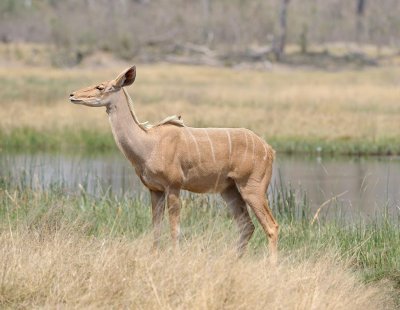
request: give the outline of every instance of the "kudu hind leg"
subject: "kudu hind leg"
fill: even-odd
[[[222,198],[223,198],[232,212],[235,220],[237,224],[240,234],[238,245],[238,253],[240,257],[246,252],[247,245],[253,234],[255,228],[252,222],[249,214],[247,208],[246,204],[235,185],[230,187],[221,193]]]
[[[257,188],[254,186],[247,186],[243,187],[239,187],[243,198],[251,208],[254,212],[264,231],[268,239],[269,243],[269,247],[271,262],[275,264],[277,261],[277,248],[278,238],[279,226],[277,222],[273,216],[270,207],[269,209],[268,201],[265,197],[264,191],[258,190],[254,190]]]

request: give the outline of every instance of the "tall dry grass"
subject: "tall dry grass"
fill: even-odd
[[[281,261],[277,267],[271,266],[264,254],[252,255],[237,260],[232,244],[216,232],[207,232],[183,243],[180,250],[174,253],[168,246],[155,255],[150,253],[150,239],[146,236],[137,239],[88,237],[80,233],[82,228],[75,226],[56,226],[43,224],[33,227],[23,227],[11,230],[3,229],[0,234],[0,282],[0,307],[11,308],[122,308],[147,309],[333,309],[388,309],[394,307],[389,290],[385,288],[384,283],[371,285],[361,283],[357,275],[333,253],[316,255],[315,260],[305,260],[293,253],[281,253]]]

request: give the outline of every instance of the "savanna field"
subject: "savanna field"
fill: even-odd
[[[278,266],[270,266],[265,236],[258,224],[247,254],[239,260],[234,249],[238,230],[223,202],[206,196],[186,195],[182,202],[182,232],[180,249],[176,252],[171,249],[166,218],[161,249],[158,253],[151,253],[151,220],[149,196],[144,190],[118,195],[108,188],[103,188],[95,195],[88,192],[83,181],[76,184],[76,190],[65,189],[62,175],[54,175],[52,186],[41,186],[43,180],[28,167],[18,178],[7,172],[7,159],[0,162],[0,255],[0,304],[2,308],[57,308],[223,309],[394,309],[400,305],[400,212],[387,212],[386,205],[381,206],[381,214],[348,222],[339,215],[323,219],[322,214],[315,220],[306,195],[296,195],[293,188],[282,186],[269,192],[270,203],[280,225]],[[277,154],[300,153],[310,156],[369,155],[400,155],[400,71],[395,67],[370,67],[359,70],[328,71],[279,67],[267,71],[164,64],[144,65],[137,63],[137,76],[135,84],[128,88],[139,120],[154,123],[172,114],[181,115],[186,125],[196,127],[246,127],[260,135],[277,150]],[[67,100],[71,91],[114,77],[126,64],[118,64],[110,68],[83,67],[71,69],[14,66],[0,68],[0,152],[10,154],[35,152],[84,153],[117,152],[105,110],[73,105]]]

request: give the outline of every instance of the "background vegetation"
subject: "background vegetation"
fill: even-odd
[[[3,153],[40,151],[95,152],[116,150],[104,110],[74,105],[67,100],[71,91],[115,77],[124,68],[135,63],[138,69],[137,82],[129,88],[139,120],[156,122],[168,115],[180,114],[188,126],[248,127],[261,136],[280,152],[339,155],[400,155],[399,54],[400,3],[396,0],[369,1],[365,0],[252,0],[118,0],[1,0],[0,5],[0,158]],[[149,197],[143,192],[118,195],[111,189],[98,189],[99,195],[90,195],[82,181],[74,192],[65,189],[61,174],[49,187],[44,186],[44,170],[33,176],[33,168],[24,166],[20,175],[12,173],[3,161],[0,167],[0,304],[2,308],[124,308],[263,309],[267,308],[330,309],[394,309],[400,305],[400,216],[382,204],[380,216],[348,220],[339,212],[326,219],[323,211],[314,220],[307,194],[283,185],[269,194],[281,230],[279,243],[280,257],[278,267],[269,265],[265,237],[258,225],[247,255],[238,261],[234,250],[236,229],[222,202],[206,196],[186,195],[183,200],[181,249],[176,253],[171,250],[166,226],[160,252],[151,254]]]
[[[141,121],[147,120],[154,123],[172,114],[180,114],[188,126],[233,127],[247,127],[261,135],[279,151],[336,154],[400,154],[398,117],[400,110],[398,103],[400,73],[394,68],[378,68],[361,71],[343,71],[337,72],[280,70],[264,72],[188,66],[166,65],[139,65],[136,83],[127,90],[133,98],[137,115]],[[68,101],[69,93],[73,90],[105,80],[110,80],[118,74],[117,69],[104,69],[88,70],[84,68],[71,70],[28,68],[14,68],[0,71],[1,88],[0,117],[0,145],[4,148],[41,148],[56,149],[62,147],[80,147],[88,149],[115,149],[105,110],[74,105]]]
[[[292,64],[297,63],[319,64],[331,54],[339,61],[357,61],[364,64],[372,64],[387,54],[388,48],[397,50],[400,42],[397,35],[400,24],[398,17],[400,6],[397,0],[370,1],[362,0],[330,0],[322,1],[282,0],[278,1],[266,0],[243,1],[239,0],[228,1],[224,0],[156,0],[122,0],[118,1],[94,0],[3,0],[0,5],[0,40],[6,43],[23,42],[49,44],[51,51],[51,64],[67,66],[79,63],[87,56],[97,51],[110,52],[119,58],[130,59],[134,58],[140,63],[163,59],[171,61],[228,65],[244,62],[274,61],[277,57],[282,61]],[[297,47],[296,53],[286,58],[277,53],[277,49],[284,49],[286,44]],[[365,52],[360,46],[369,47],[369,52]]]
[[[251,2],[218,0],[182,1],[122,0],[118,1],[90,0],[83,1],[69,0],[4,0],[0,5],[0,61],[1,100],[0,147],[53,149],[72,147],[110,149],[113,144],[103,113],[97,110],[66,104],[69,92],[87,85],[110,79],[125,67],[135,62],[138,66],[138,81],[129,91],[134,98],[139,119],[155,122],[169,114],[181,114],[189,126],[248,127],[269,141],[278,151],[334,154],[383,155],[400,153],[398,114],[399,77],[397,66],[400,62],[399,43],[397,36],[399,3],[394,0],[374,2],[363,0],[345,1],[341,0],[315,1],[286,0],[274,1],[257,0]],[[166,65],[168,64],[205,64],[209,67]]]

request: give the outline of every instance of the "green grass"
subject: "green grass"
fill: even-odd
[[[6,132],[0,130],[0,148],[17,151],[24,150],[28,150],[32,151],[39,150],[55,150],[76,149],[96,151],[107,151],[116,149],[115,143],[111,131],[107,132],[88,129],[77,129],[77,130],[69,128],[50,130],[40,130],[27,127],[22,127]]]
[[[368,155],[400,155],[400,139],[394,138],[362,139],[357,138],[353,139],[341,138],[329,139],[294,137],[282,137],[278,138],[266,139],[276,150],[290,154],[304,153],[318,155],[353,155],[357,156]]]
[[[97,152],[112,151],[116,150],[116,146],[111,131],[91,129],[70,128],[47,130],[42,130],[26,127],[22,127],[8,131],[0,130],[0,149],[4,149],[17,151],[26,150],[34,151],[41,150],[46,150],[50,151],[78,149],[85,151]],[[315,138],[291,137],[285,137],[273,138],[263,137],[279,152],[290,154],[304,153],[318,155],[354,155],[358,156],[367,155],[400,155],[400,138],[380,138],[375,140],[363,139],[335,139],[327,140]]]
[[[281,251],[310,259],[318,253],[334,250],[338,253],[338,259],[349,262],[353,269],[362,274],[364,281],[370,282],[386,279],[396,287],[400,301],[400,215],[391,218],[385,214],[381,217],[368,220],[360,219],[350,223],[344,220],[339,213],[331,219],[322,219],[311,225],[312,214],[310,213],[306,196],[298,199],[291,188],[281,188],[270,195],[274,212],[280,224],[279,247]],[[96,197],[89,194],[83,189],[74,193],[68,192],[59,184],[53,184],[47,191],[35,191],[26,184],[11,185],[10,179],[3,177],[0,181],[0,229],[18,231],[18,227],[27,227],[33,231],[53,231],[65,226],[80,227],[80,233],[89,237],[100,238],[117,238],[122,236],[133,239],[141,235],[151,233],[151,223],[150,204],[148,194],[141,192],[134,195],[115,196],[108,189]],[[182,198],[182,239],[191,239],[207,231],[215,231],[215,234],[222,234],[229,238],[235,238],[237,234],[234,223],[220,200],[210,199],[210,196],[190,195]],[[258,223],[250,245],[250,252],[256,255],[265,248],[267,240]],[[165,224],[164,246],[168,246],[168,232]]]

